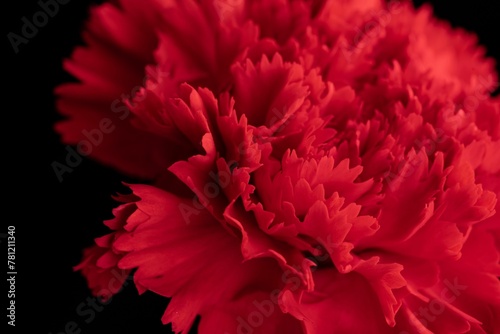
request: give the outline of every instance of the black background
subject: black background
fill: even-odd
[[[63,161],[65,154],[64,145],[60,144],[58,135],[53,131],[53,124],[60,119],[54,107],[53,89],[56,85],[72,79],[62,70],[61,62],[81,40],[80,33],[90,5],[101,1],[73,0],[60,7],[58,14],[25,45],[21,45],[19,53],[15,54],[6,36],[9,31],[20,33],[23,16],[30,17],[40,9],[36,1],[13,1],[3,4],[9,8],[4,10],[3,61],[7,74],[3,79],[2,110],[3,190],[3,225],[16,225],[17,250],[16,265],[18,272],[16,286],[16,333],[25,328],[37,333],[64,333],[67,322],[74,321],[83,333],[170,333],[170,326],[163,326],[160,320],[168,300],[148,293],[139,297],[132,283],[99,311],[90,324],[76,312],[77,306],[91,296],[81,275],[72,271],[72,267],[80,261],[82,248],[90,245],[95,237],[107,233],[102,221],[111,217],[111,209],[116,206],[110,196],[123,189],[120,182],[128,179],[107,168],[87,159],[60,183],[52,170],[51,164],[54,160]],[[480,43],[486,46],[490,56],[500,60],[500,47],[498,36],[500,25],[497,8],[493,7],[494,1],[459,2],[451,0],[432,1],[437,16],[478,34]],[[5,240],[2,240],[2,253],[6,254]],[[6,227],[2,227],[0,233],[6,233]],[[416,1],[419,6],[424,1]],[[7,293],[1,292],[5,299]]]

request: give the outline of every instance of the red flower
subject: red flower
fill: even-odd
[[[139,293],[149,290],[172,299],[162,320],[173,325],[175,333],[188,333],[197,315],[201,315],[200,333],[495,333],[500,331],[500,209],[497,199],[500,195],[500,103],[489,94],[497,87],[493,63],[476,44],[475,37],[433,18],[428,7],[416,10],[408,3],[374,1],[236,0],[123,1],[96,7],[86,33],[88,47],[76,50],[66,68],[82,81],[58,88],[60,110],[71,118],[57,126],[66,142],[76,144],[92,129],[98,129],[103,118],[111,119],[117,129],[93,147],[91,156],[128,174],[152,180],[151,185],[131,185],[132,194],[119,199],[124,203],[114,212],[115,218],[107,223],[114,233],[96,240],[97,245],[85,251],[83,262],[76,267],[87,279],[94,294],[108,297],[126,283],[123,273],[132,272]],[[117,285],[108,283],[120,273]]]

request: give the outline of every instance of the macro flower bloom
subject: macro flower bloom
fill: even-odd
[[[486,57],[475,36],[434,18],[428,5],[417,9],[407,1],[286,0],[117,0],[93,8],[85,33],[86,46],[77,48],[64,67],[80,81],[57,87],[59,110],[69,118],[55,126],[65,143],[77,145],[78,151],[142,181],[129,186],[132,193],[116,197],[121,204],[113,211],[114,218],[104,223],[112,230],[84,252],[84,259],[78,266],[95,295],[108,298],[119,290],[123,275],[117,285],[115,271],[131,274],[138,292],[150,291],[171,299],[162,319],[177,333],[187,333],[200,315],[199,333],[500,333],[500,162],[500,100],[491,94],[498,87],[494,61]],[[107,130],[95,144],[88,141],[106,122]]]

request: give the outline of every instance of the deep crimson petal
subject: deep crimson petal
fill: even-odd
[[[318,292],[307,293],[303,297],[300,306],[289,293],[283,297],[286,310],[304,322],[305,333],[312,334],[332,333],[337,334],[349,332],[358,333],[388,333],[390,328],[383,320],[382,309],[373,306],[377,304],[377,297],[365,279],[358,274],[354,273],[345,275],[339,274],[332,270],[321,270],[314,274]]]
[[[80,270],[86,279],[89,287],[93,295],[100,297],[104,301],[109,299],[115,294],[120,291],[130,272],[129,270],[124,270],[117,268],[118,256],[114,255],[104,248],[94,246],[84,250],[83,260],[80,264],[74,267],[74,270]],[[110,255],[113,259],[108,259],[108,263],[106,263],[106,256]]]
[[[176,83],[188,82],[198,86],[208,87],[218,94],[230,84],[230,68],[233,62],[239,59],[245,49],[257,43],[258,37],[258,29],[251,21],[240,19],[237,10],[220,11],[226,7],[217,5],[220,1],[175,0],[164,3],[159,7],[162,15],[170,19],[161,21],[160,45],[155,54],[156,61],[162,66],[162,70],[172,73],[173,79]]]
[[[300,322],[292,316],[288,314],[283,314],[279,308],[278,298],[273,296],[273,292],[265,291],[257,291],[252,293],[246,293],[243,297],[225,304],[219,305],[201,318],[200,325],[197,331],[201,334],[211,334],[240,333],[249,332],[259,334],[283,332],[293,334],[298,334],[303,333]]]
[[[307,95],[308,89],[303,82],[304,76],[303,69],[296,64],[284,64],[281,56],[277,53],[270,61],[265,55],[256,66],[251,61],[247,61],[244,65],[238,65],[233,68],[233,72],[235,77],[235,99],[236,103],[235,107],[238,113],[246,115],[249,119],[249,123],[257,127],[262,125],[271,128],[281,122],[285,122],[301,105]],[[254,99],[253,95],[255,91],[262,91],[263,95],[258,100]]]
[[[134,1],[123,0],[113,4],[109,3],[94,8],[84,36],[87,46],[76,49],[71,58],[65,62],[65,69],[82,82],[75,84],[65,84],[58,87],[55,94],[59,96],[58,109],[69,119],[57,124],[56,129],[62,136],[63,142],[74,145],[85,141],[89,147],[89,140],[85,133],[99,133],[101,137],[90,143],[90,148],[83,148],[85,156],[89,154],[96,159],[125,173],[145,178],[154,178],[166,167],[168,160],[157,147],[158,138],[138,130],[129,124],[129,111],[121,102],[124,96],[133,94],[132,90],[138,87],[145,81],[146,74],[144,69],[147,63],[153,63],[153,53],[157,40],[154,30],[158,19],[153,1],[148,1],[148,5],[140,6]],[[108,120],[108,125],[102,126],[103,120]],[[152,148],[144,151],[145,147]]]
[[[126,203],[113,210],[114,218],[105,222],[107,226],[113,230],[113,232],[104,236],[95,239],[95,245],[89,247],[84,250],[83,258],[81,262],[73,268],[76,271],[81,271],[88,283],[89,287],[94,295],[106,300],[110,298],[119,291],[125,283],[131,271],[118,268],[118,263],[124,254],[114,247],[114,241],[123,233],[122,229],[125,224],[127,218],[136,208],[133,203]],[[123,196],[118,198],[124,200],[128,196]]]

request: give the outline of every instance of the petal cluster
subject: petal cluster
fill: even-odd
[[[76,49],[64,67],[80,81],[57,88],[59,110],[69,118],[55,126],[66,143],[77,145],[106,118],[116,126],[91,151],[90,156],[142,181],[130,186],[131,194],[117,197],[121,204],[114,212],[115,218],[106,222],[112,233],[97,239],[76,268],[84,274],[94,294],[105,298],[118,291],[130,273],[139,292],[152,291],[171,300],[162,319],[177,333],[187,333],[200,315],[199,333],[500,333],[500,161],[500,100],[491,94],[498,87],[494,61],[486,57],[475,36],[434,18],[428,5],[417,9],[407,1],[285,0],[121,0],[94,7],[84,35],[87,46]]]

